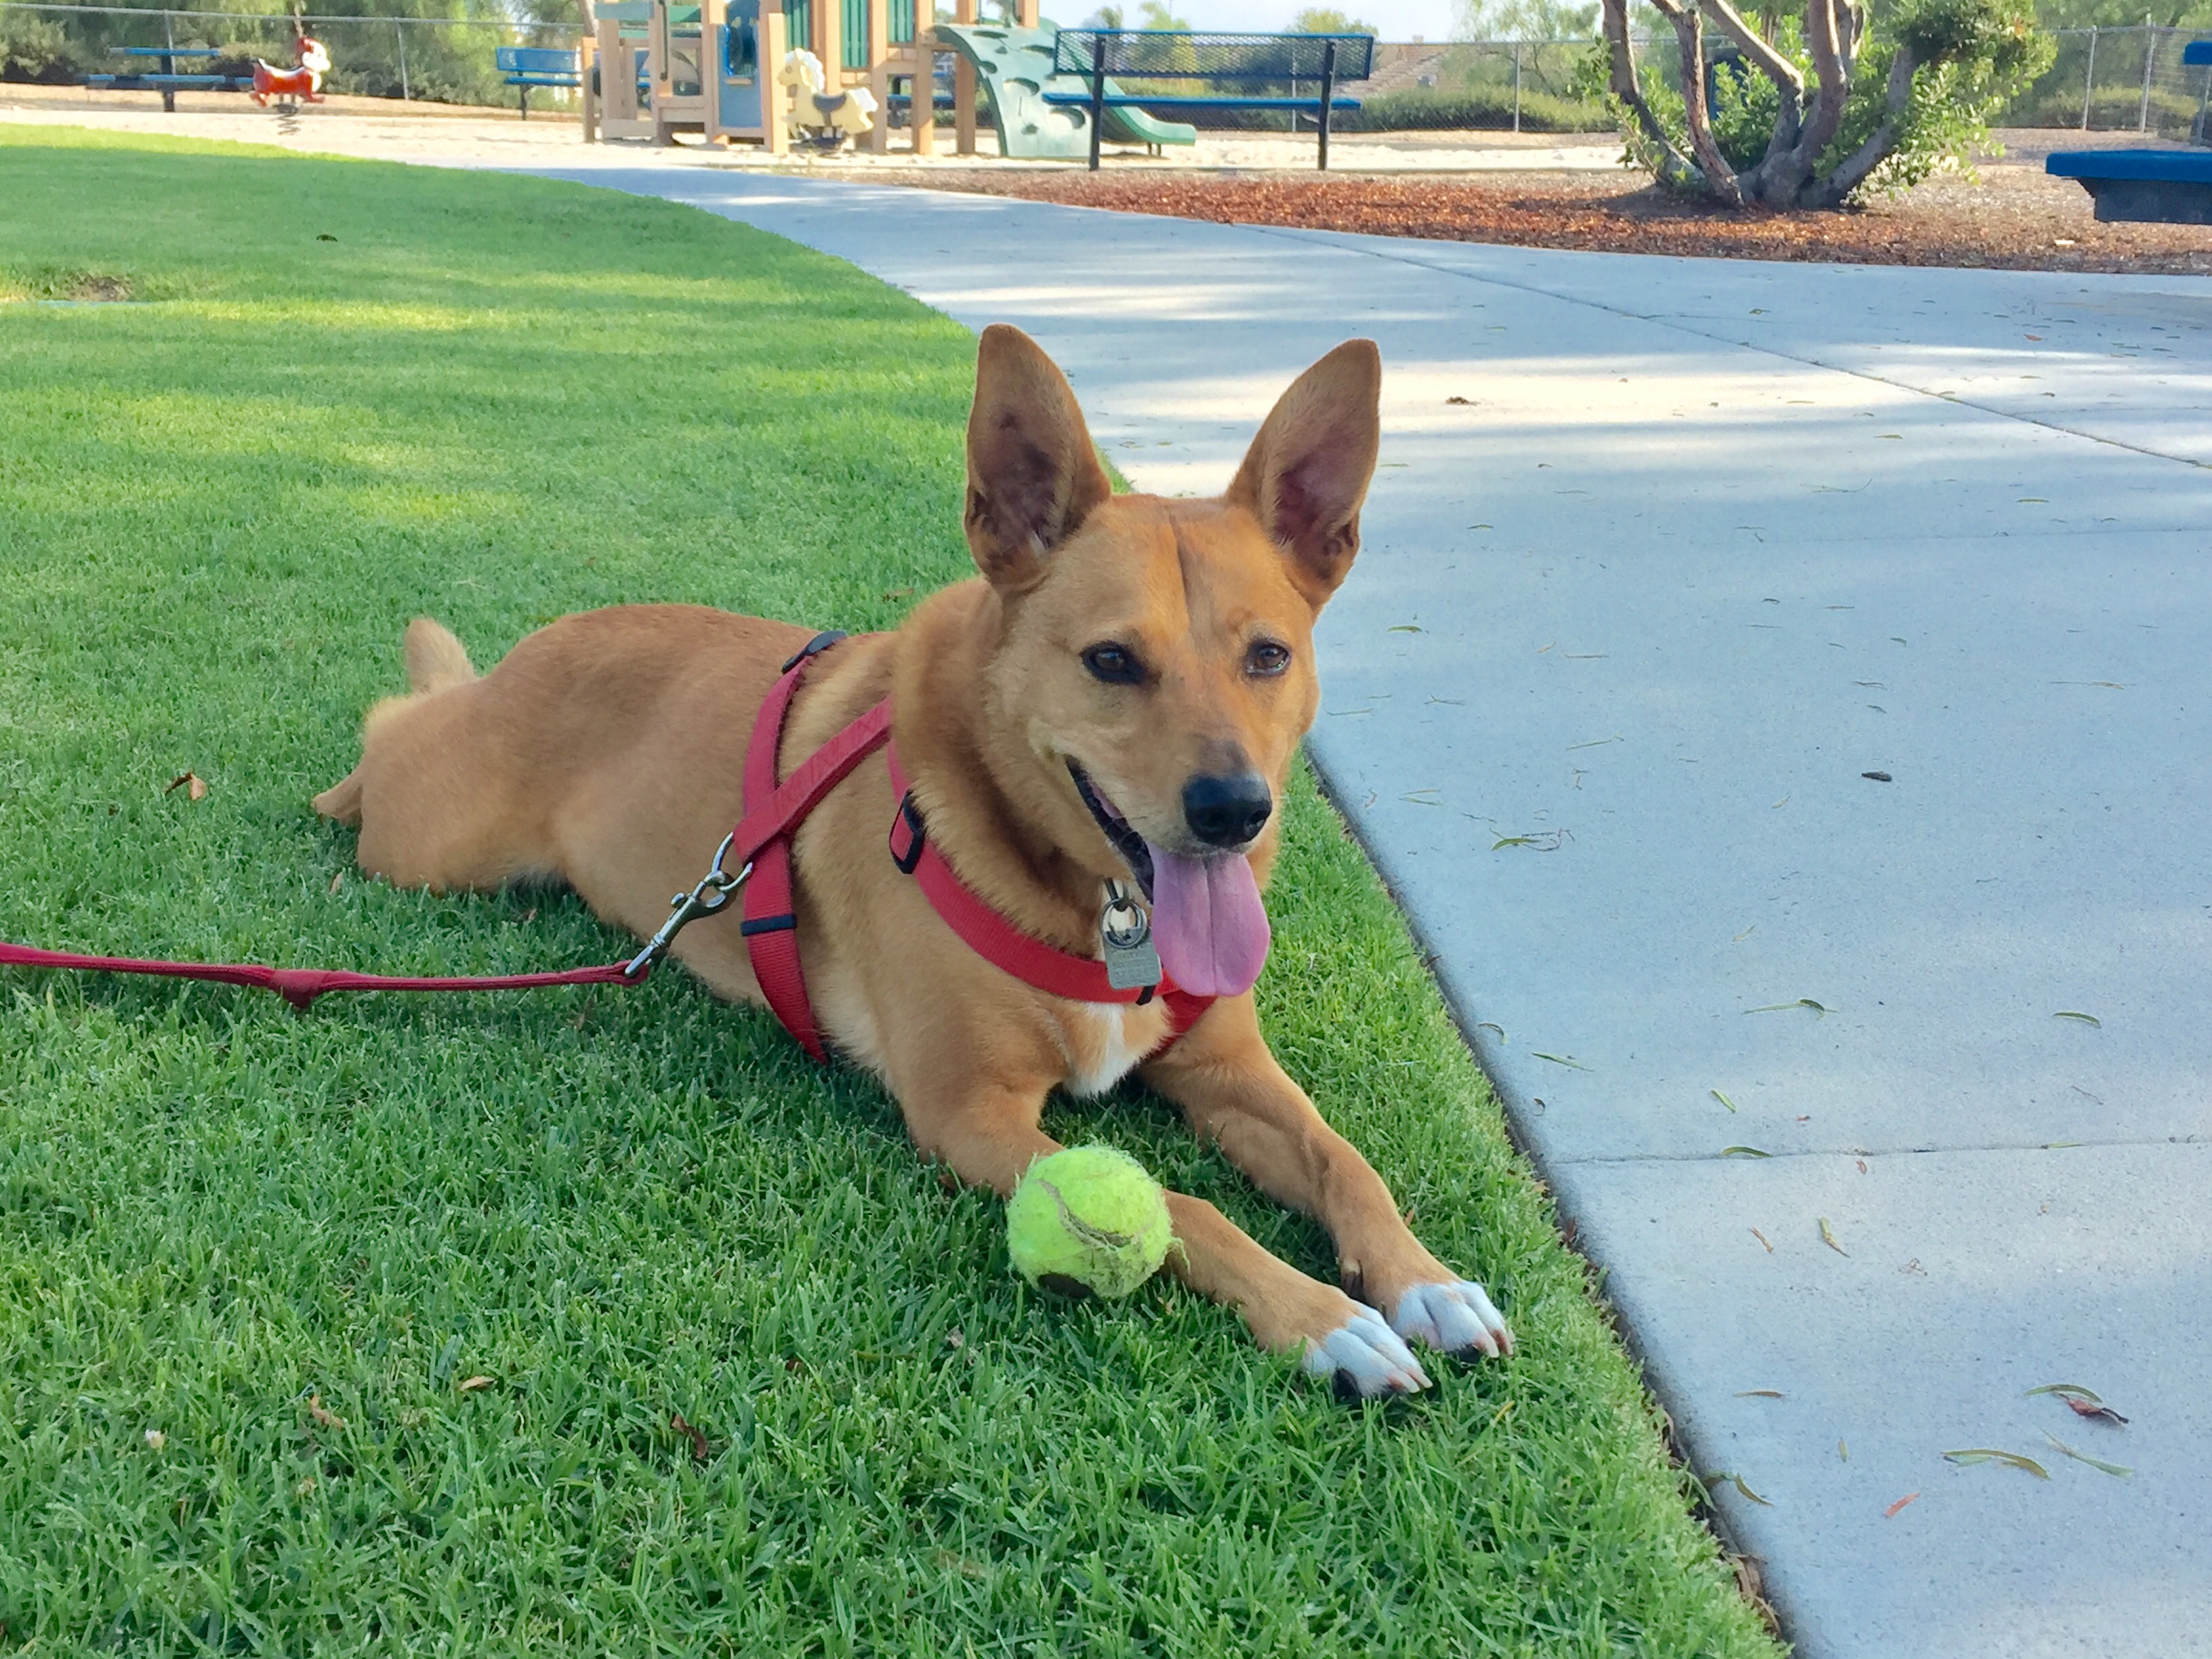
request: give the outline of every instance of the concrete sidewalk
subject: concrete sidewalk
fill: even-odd
[[[2212,282],[1648,259],[1212,226],[903,191],[597,167],[575,177],[696,204],[848,258],[968,323],[1018,322],[1066,367],[1103,442],[1140,488],[1216,491],[1273,398],[1298,368],[1350,333],[1382,342],[1387,435],[1359,568],[1323,623],[1327,695],[1312,752],[1431,949],[1449,996],[1607,1283],[1699,1471],[1729,1472],[1715,1499],[1806,1656],[2212,1654],[2212,1341],[2198,1313],[2212,1294]],[[2117,1429],[2025,1391],[2056,1381],[2088,1385],[2134,1419]],[[1985,1446],[2035,1457],[2051,1478],[1942,1455]],[[2136,1472],[2125,1479],[2066,1456],[2051,1440]]]

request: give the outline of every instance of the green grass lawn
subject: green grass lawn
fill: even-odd
[[[1431,1246],[1492,1286],[1522,1342],[1510,1363],[1452,1367],[1420,1401],[1350,1411],[1246,1341],[1236,1316],[1161,1282],[1111,1309],[1041,1300],[1008,1270],[997,1200],[942,1186],[872,1083],[810,1066],[763,1014],[720,1005],[677,972],[641,990],[326,1001],[309,1018],[245,990],[0,971],[0,1651],[172,1653],[1765,1655],[1776,1652],[1692,1511],[1695,1487],[1665,1459],[1656,1418],[1376,880],[1310,784],[1301,783],[1272,898],[1278,945],[1261,993],[1279,1054],[1392,1182]],[[961,328],[843,265],[688,209],[554,183],[0,127],[0,295],[125,294],[151,303],[0,307],[0,937],[71,948],[431,973],[518,971],[606,960],[625,947],[571,900],[521,894],[443,899],[364,884],[307,798],[349,769],[365,704],[399,688],[402,625],[435,613],[485,662],[555,614],[621,600],[691,600],[846,628],[880,627],[969,566],[957,523],[973,342]],[[1120,1143],[1311,1272],[1332,1270],[1324,1237],[1262,1200],[1150,1097],[1052,1109],[1053,1133]]]

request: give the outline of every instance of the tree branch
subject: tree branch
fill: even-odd
[[[1641,90],[1626,19],[1627,0],[1602,0],[1602,27],[1609,48],[1611,70],[1610,90],[1634,115],[1640,131],[1658,153],[1660,178],[1665,182],[1680,188],[1704,185],[1702,172],[1680,151],[1651,110]]]
[[[1841,58],[1847,78],[1855,71],[1859,50],[1864,40],[1869,25],[1869,14],[1865,6],[1856,0],[1845,0],[1844,16],[1845,24],[1839,44]]]
[[[1892,64],[1887,82],[1885,115],[1875,131],[1856,151],[1838,166],[1819,187],[1818,198],[1807,204],[1822,209],[1838,205],[1892,152],[1899,126],[1909,107],[1912,83],[1918,64],[1909,47],[1900,46]]]
[[[1850,70],[1844,56],[1838,27],[1838,9],[1848,12],[1848,0],[1808,0],[1805,33],[1814,58],[1818,84],[1810,113],[1789,155],[1773,167],[1771,184],[1785,202],[1794,200],[1818,166],[1819,161],[1841,125],[1850,88]]]
[[[1703,9],[1710,13],[1756,66],[1781,88],[1802,95],[1804,83],[1797,67],[1765,41],[1726,0],[1701,0]]]
[[[1735,171],[1720,150],[1711,130],[1706,94],[1701,13],[1697,0],[1651,0],[1651,3],[1674,24],[1677,37],[1686,128],[1691,147],[1704,173],[1708,191],[1730,205],[1742,205],[1742,191]]]
[[[1802,118],[1804,82],[1796,64],[1772,47],[1735,9],[1729,0],[1702,0],[1703,9],[1711,14],[1750,61],[1774,84],[1779,99],[1772,137],[1759,167],[1739,177],[1747,195],[1759,194],[1755,179],[1775,158],[1787,153],[1796,141]]]

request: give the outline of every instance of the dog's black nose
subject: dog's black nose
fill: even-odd
[[[1218,847],[1239,846],[1259,835],[1272,812],[1272,796],[1265,780],[1253,772],[1228,776],[1197,776],[1188,781],[1182,794],[1187,822],[1191,830],[1202,842]]]

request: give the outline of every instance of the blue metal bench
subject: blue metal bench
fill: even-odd
[[[1332,113],[1361,107],[1359,100],[1334,95],[1338,81],[1366,79],[1370,73],[1373,37],[1364,33],[1222,33],[1182,31],[1061,28],[1055,42],[1054,74],[1080,76],[1090,83],[1087,93],[1045,92],[1048,104],[1087,108],[1090,120],[1090,168],[1098,169],[1103,111],[1114,107],[1158,109],[1271,109],[1316,114],[1318,126],[1318,167],[1326,171]],[[1227,93],[1182,95],[1106,91],[1109,76],[1129,80],[1190,80],[1212,83],[1289,85],[1291,95]],[[1296,88],[1301,81],[1318,83],[1318,96],[1297,96]]]
[[[218,48],[166,46],[158,47],[111,47],[112,57],[158,60],[161,69],[155,72],[136,71],[88,74],[80,77],[80,83],[90,89],[160,91],[165,112],[174,112],[174,94],[179,90],[210,90],[250,91],[252,79],[222,75],[178,73],[175,69],[176,59],[215,59],[225,55]]]
[[[2212,150],[2130,150],[2056,152],[2046,159],[2046,171],[2053,176],[2075,178],[2091,194],[2098,222],[2143,222],[2212,225]]]
[[[528,91],[533,86],[574,88],[580,85],[577,52],[571,49],[538,48],[501,46],[495,48],[495,69],[503,75],[506,84],[518,88],[521,118],[526,120]]]
[[[2046,172],[2053,176],[2075,179],[2090,193],[2098,222],[2137,222],[2212,225],[2212,149],[2114,149],[2057,152],[2046,157]],[[2212,101],[2212,38],[2189,42],[2184,48],[2183,64],[2204,68],[2206,82],[2191,137],[2201,143],[2205,138],[2207,104]]]

